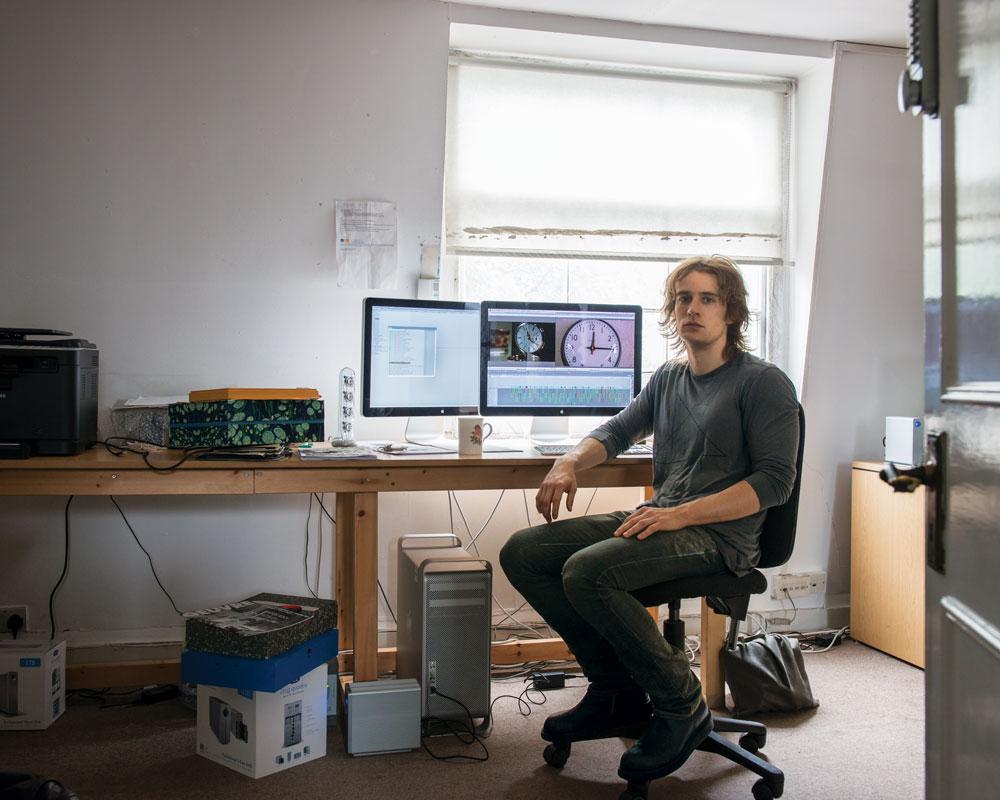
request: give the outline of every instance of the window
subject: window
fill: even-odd
[[[768,323],[782,313],[773,284],[785,262],[791,83],[787,81],[607,67],[453,53],[450,67],[445,182],[445,254],[441,294],[469,300],[493,299],[636,303],[644,308],[644,372],[652,372],[666,357],[665,341],[656,335],[664,280],[671,266],[687,256],[716,253],[731,257],[744,268],[754,319],[749,337],[758,355],[774,357],[768,343]]]

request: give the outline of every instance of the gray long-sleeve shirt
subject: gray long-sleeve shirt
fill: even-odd
[[[793,385],[784,373],[773,365],[744,352],[709,373],[694,376],[686,362],[669,362],[661,366],[629,406],[588,435],[602,443],[611,458],[639,439],[654,434],[653,471],[654,496],[648,505],[670,507],[722,491],[745,479],[758,495],[761,511],[746,518],[700,526],[716,541],[727,567],[738,576],[748,573],[759,560],[759,535],[766,508],[786,502],[793,488],[798,437],[798,406]]]

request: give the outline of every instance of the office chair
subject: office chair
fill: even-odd
[[[663,624],[665,637],[672,646],[684,650],[684,623],[680,616],[681,599],[703,597],[714,612],[730,617],[725,647],[735,649],[740,621],[745,621],[751,595],[764,593],[767,588],[767,579],[756,569],[744,576],[723,575],[675,580],[646,587],[631,593],[647,607],[668,604],[669,614]],[[784,775],[780,769],[756,755],[766,742],[767,728],[763,723],[713,716],[713,731],[696,749],[717,754],[753,772],[761,778],[752,787],[753,800],[773,800],[783,794]],[[785,563],[791,555],[794,544],[801,480],[805,432],[804,411],[799,405],[799,439],[796,460],[796,474],[791,494],[785,504],[768,509],[762,527],[760,541],[761,553],[758,568],[776,567]],[[546,762],[558,768],[565,764],[571,750],[568,743],[548,744],[543,755]],[[649,780],[633,780],[622,774],[628,781],[627,789],[620,795],[619,800],[644,800],[648,793]],[[742,734],[737,744],[719,735],[726,732]]]

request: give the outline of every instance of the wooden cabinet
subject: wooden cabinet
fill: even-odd
[[[851,637],[922,668],[924,664],[924,598],[925,588],[924,525],[924,490],[921,486],[913,494],[896,493],[879,478],[880,463],[855,462],[852,467],[851,563]]]

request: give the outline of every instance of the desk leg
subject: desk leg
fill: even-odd
[[[359,681],[376,680],[378,671],[377,663],[378,557],[378,493],[357,493],[354,497],[354,554],[354,680]]]
[[[355,494],[338,492],[336,496],[336,515],[337,525],[334,548],[336,561],[335,566],[336,598],[338,606],[337,619],[339,650],[350,650],[354,649],[354,601],[355,589],[354,566],[355,516]]]
[[[701,606],[701,681],[706,702],[710,709],[725,708],[725,679],[722,663],[722,650],[725,641],[727,617],[715,613],[702,597]]]

